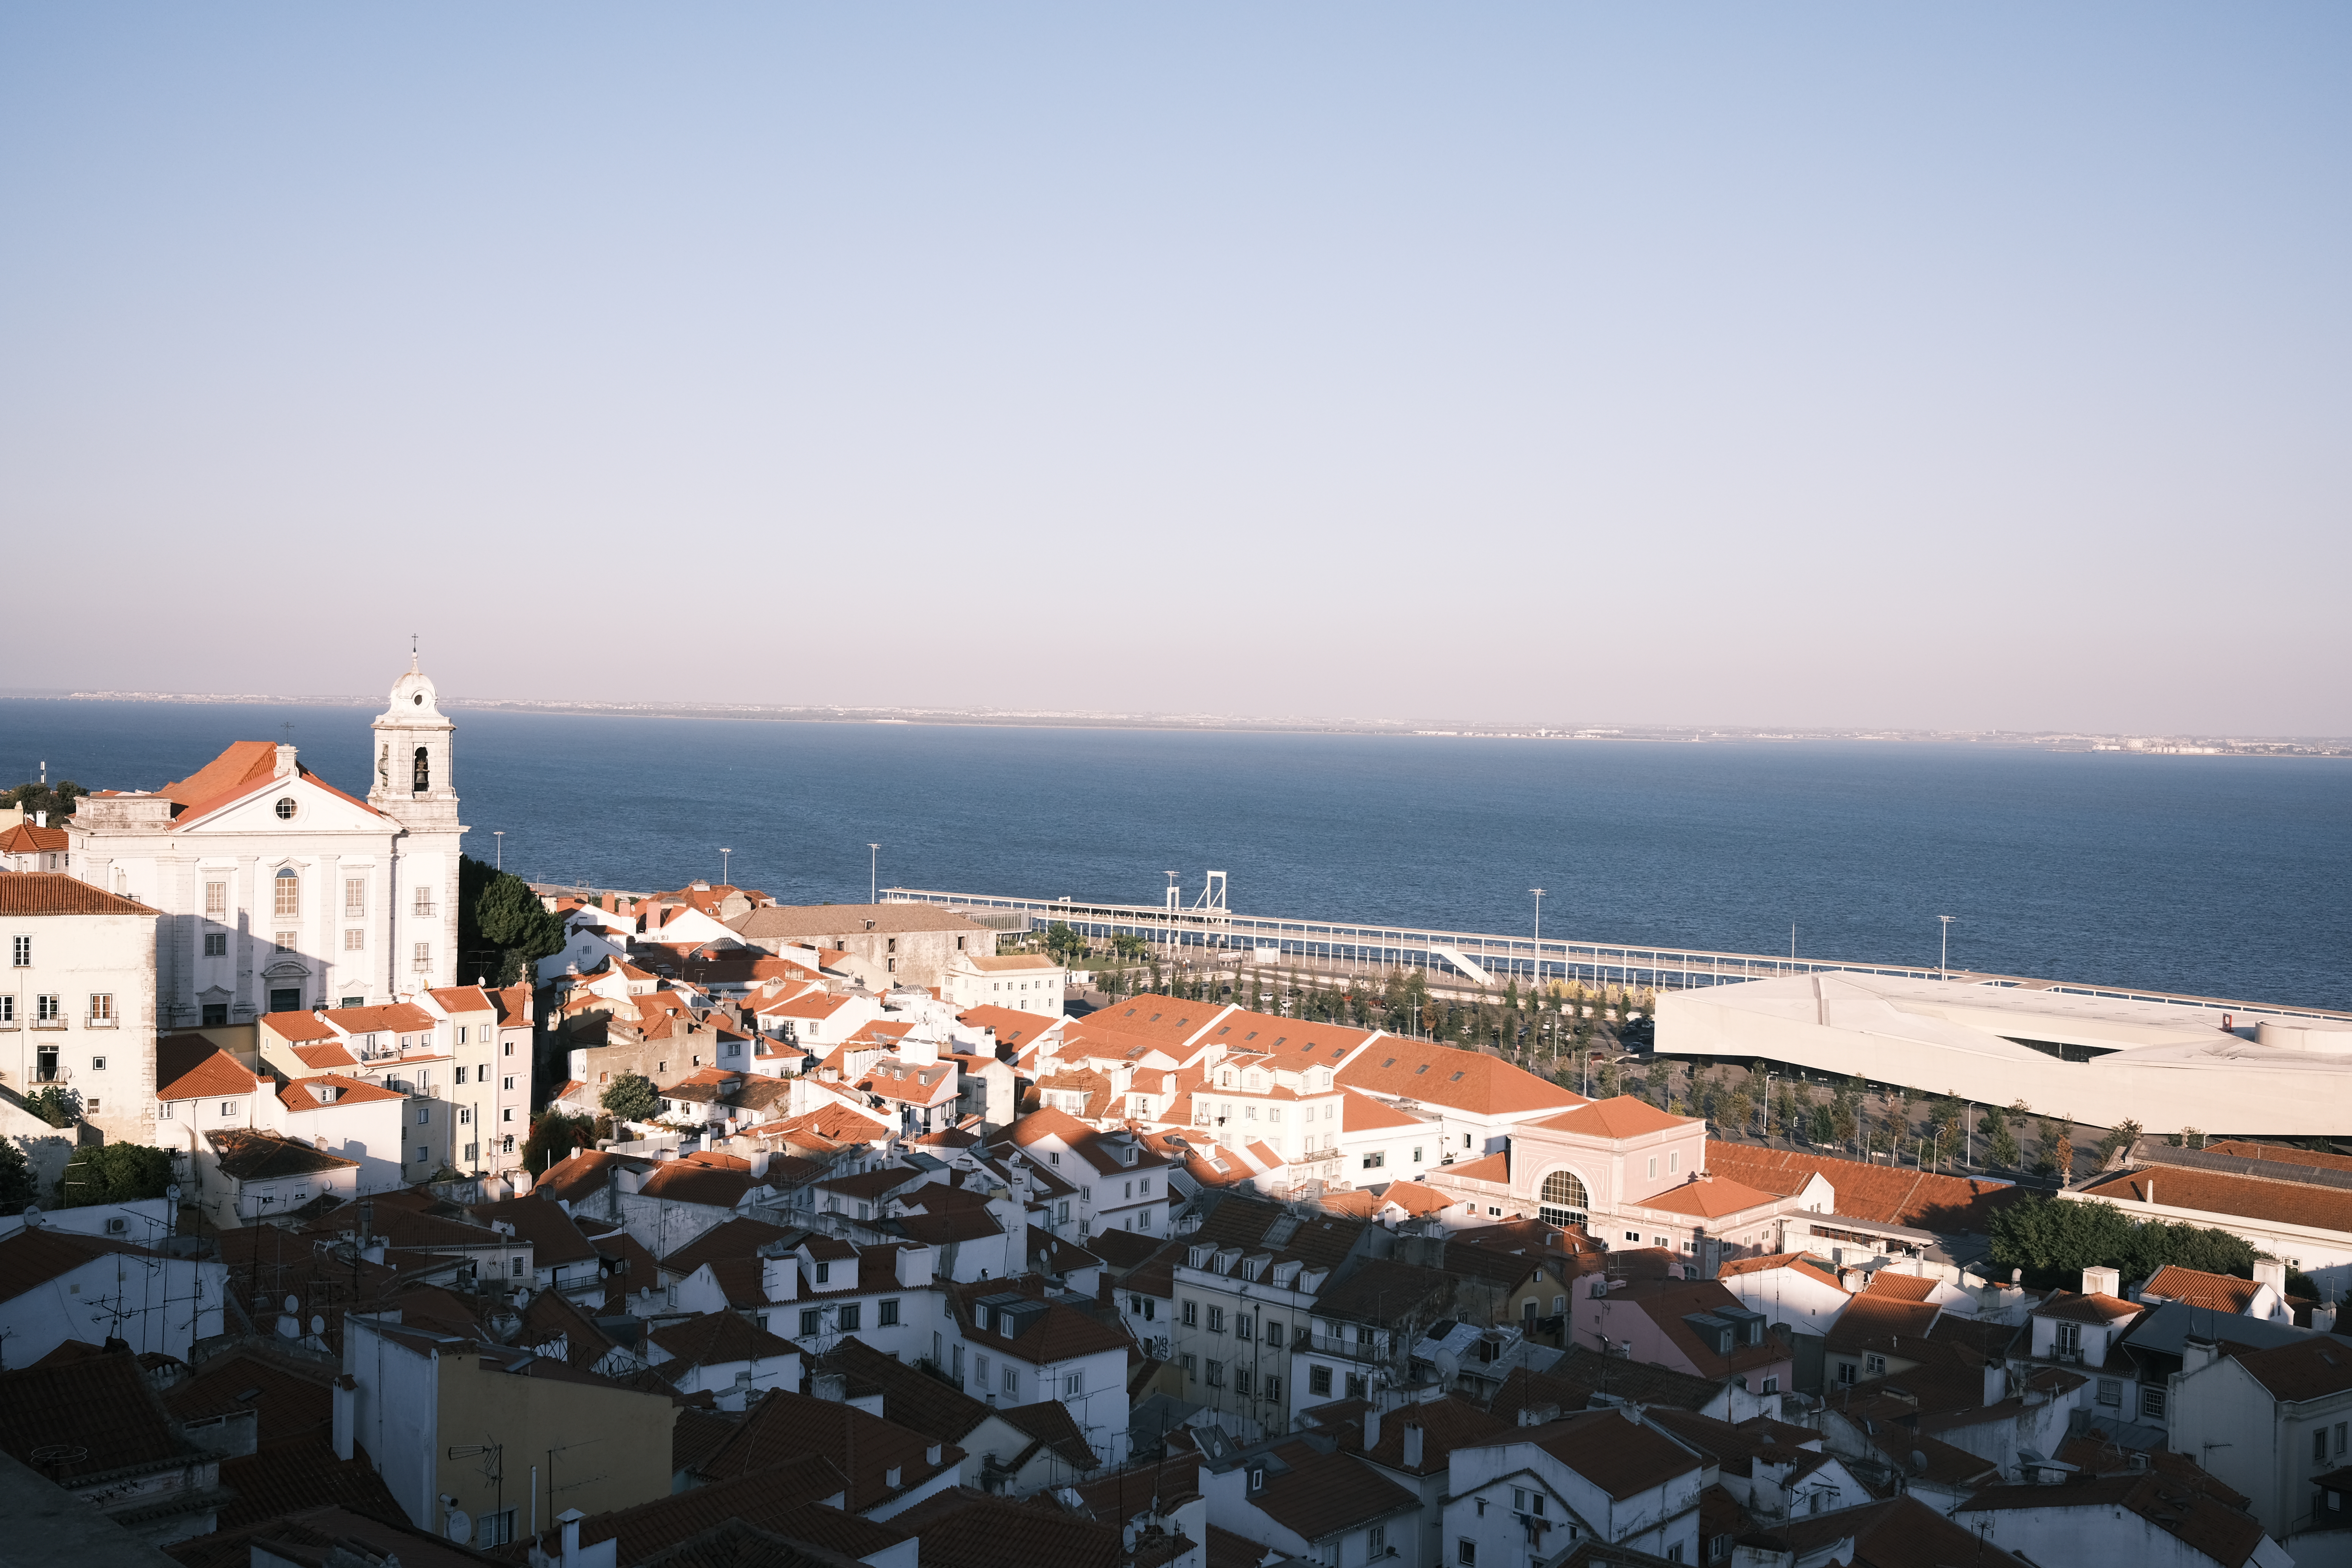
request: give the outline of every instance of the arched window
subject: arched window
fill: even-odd
[[[426,747],[419,746],[415,750],[413,770],[413,791],[418,793],[425,792],[430,788],[428,754]]]
[[[281,917],[299,916],[299,874],[291,867],[279,869],[274,879],[275,894],[274,913]]]
[[[1584,1184],[1574,1173],[1563,1170],[1552,1173],[1544,1179],[1540,1191],[1539,1216],[1545,1223],[1567,1226],[1583,1224],[1589,1209],[1589,1197]]]

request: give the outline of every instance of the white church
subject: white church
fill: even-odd
[[[436,687],[413,663],[392,689],[388,710],[373,721],[375,773],[363,801],[335,788],[299,763],[294,745],[239,741],[190,776],[151,792],[101,792],[84,798],[70,821],[72,864],[83,879],[161,910],[155,979],[159,1028],[247,1023],[267,1013],[387,1004],[408,993],[455,984],[461,825],[452,768],[452,723],[438,710]]]

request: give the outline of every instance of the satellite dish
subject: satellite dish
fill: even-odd
[[[290,1293],[284,1298],[283,1307],[286,1313],[294,1314],[299,1312],[299,1300],[297,1295]]]
[[[168,1202],[176,1206],[181,1199],[181,1187],[175,1183],[167,1186],[164,1195]]]
[[[1441,1347],[1433,1357],[1433,1363],[1442,1377],[1450,1383],[1458,1376],[1460,1369],[1460,1357],[1450,1349]]]
[[[322,1315],[313,1314],[310,1321],[310,1332],[314,1335],[321,1335],[326,1326],[326,1321]]]
[[[1911,1467],[1916,1471],[1924,1475],[1928,1470],[1928,1461],[1923,1451],[1914,1449],[1909,1456]]]
[[[447,1513],[445,1522],[445,1533],[448,1539],[461,1542],[469,1541],[473,1532],[473,1520],[465,1510],[454,1509]]]
[[[519,1310],[527,1309],[532,1298],[532,1293],[527,1287],[515,1290],[513,1300],[515,1307]]]

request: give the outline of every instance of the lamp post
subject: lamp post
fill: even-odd
[[[1937,917],[1941,923],[1941,946],[1939,955],[1939,979],[1948,979],[1948,929],[1955,917],[1947,914]]]
[[[496,856],[495,868],[502,871],[502,841],[505,830],[494,830],[494,849]]]
[[[878,904],[878,842],[869,842],[870,857],[869,874],[870,879],[869,904]]]
[[[1540,931],[1540,901],[1546,890],[1538,888],[1529,889],[1535,900],[1533,937],[1535,952],[1535,976],[1538,988],[1541,987]]]
[[[720,851],[722,856],[722,870],[721,884],[726,885],[728,881],[730,858],[731,855],[731,848],[722,847]]]

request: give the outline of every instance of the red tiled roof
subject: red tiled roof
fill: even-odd
[[[64,872],[13,872],[0,877],[0,916],[25,917],[82,915],[158,915],[160,911],[131,900],[104,891]]]
[[[992,1029],[999,1045],[1019,1048],[1064,1021],[1060,1019],[993,1005],[974,1006],[959,1015],[958,1021],[967,1026]]]
[[[21,854],[67,851],[69,847],[69,837],[63,827],[39,826],[28,820],[0,831],[0,854]]]
[[[1531,1440],[1584,1479],[1620,1501],[1702,1468],[1702,1458],[1663,1433],[1628,1419],[1627,1413],[1611,1409],[1573,1415],[1538,1428],[1506,1435],[1496,1441]]]
[[[395,1003],[377,1005],[332,1009],[325,1015],[331,1022],[351,1034],[430,1032],[438,1022],[432,1015],[412,1003]]]
[[[278,1091],[278,1098],[289,1112],[300,1112],[366,1103],[404,1100],[404,1096],[398,1091],[340,1074],[327,1073],[308,1078],[290,1079]],[[332,1100],[323,1099],[319,1091],[329,1088],[336,1091]]]
[[[1585,1098],[1528,1072],[1500,1058],[1383,1035],[1358,1052],[1340,1069],[1336,1079],[1341,1086],[1387,1097],[1438,1105],[1475,1114],[1507,1115],[1587,1104]]]
[[[1762,1192],[1729,1179],[1701,1177],[1640,1201],[1638,1206],[1655,1211],[1693,1215],[1703,1218],[1719,1218],[1780,1201],[1780,1195]]]
[[[1592,1102],[1537,1124],[1541,1127],[1609,1140],[1629,1139],[1660,1131],[1687,1129],[1701,1124],[1696,1119],[1672,1115],[1632,1096],[1622,1095]]]
[[[1850,1297],[1825,1338],[1825,1348],[1833,1351],[1857,1351],[1866,1348],[1885,1348],[1899,1338],[1925,1339],[1941,1310],[1932,1303],[1909,1300],[1895,1296],[1862,1293]]]
[[[1444,1169],[1444,1173],[1446,1177],[1507,1184],[1509,1179],[1507,1152],[1498,1152],[1474,1161],[1459,1163]]]
[[[1345,1089],[1341,1096],[1340,1129],[1344,1131],[1362,1131],[1391,1128],[1430,1127],[1431,1123],[1412,1116],[1368,1095]]]
[[[854,1463],[856,1473],[848,1478],[848,1509],[862,1513],[942,1471],[958,1469],[965,1455],[956,1445],[945,1444],[936,1465],[927,1456],[934,1439],[848,1405],[781,1390],[770,1390],[750,1410],[734,1436],[706,1460],[699,1473],[712,1480],[728,1479],[805,1456],[823,1456],[836,1464]],[[887,1475],[892,1468],[899,1471],[899,1486],[891,1487]]]
[[[2078,1190],[2082,1195],[2145,1203],[2152,1201],[2150,1192],[2160,1192],[2162,1208],[2233,1215],[2327,1230],[2352,1231],[2352,1190],[2174,1166],[2166,1166],[2123,1173],[2095,1180]]]
[[[175,825],[185,825],[281,782],[275,777],[277,744],[266,742],[235,742],[211,762],[184,779],[164,784],[155,792],[180,807],[173,815]],[[333,787],[297,761],[297,776],[373,816],[383,815],[364,802]]]
[[[461,985],[429,989],[427,994],[443,1008],[452,1013],[496,1011],[488,991],[479,985]]]
[[[2055,1291],[2039,1306],[2032,1309],[2032,1315],[2060,1321],[2097,1323],[2107,1323],[2137,1316],[2142,1309],[2135,1304],[2100,1293],[2077,1295]]]
[[[179,1036],[159,1038],[156,1048],[156,1094],[159,1100],[189,1100],[253,1093],[259,1081],[227,1052],[202,1036]]]
[[[2140,1292],[2142,1301],[2182,1301],[2190,1305],[2233,1315],[2242,1315],[2250,1310],[2261,1286],[2253,1280],[2194,1269],[2176,1265],[2166,1265],[2147,1280]]]
[[[330,1040],[321,1044],[293,1047],[292,1053],[304,1066],[321,1072],[342,1067],[356,1067],[360,1063],[341,1042]]]
[[[1853,1217],[1947,1233],[1985,1233],[1991,1211],[2021,1197],[2021,1190],[2005,1183],[1877,1165],[1831,1156],[1709,1140],[1706,1147],[1706,1169],[1763,1190],[1790,1196],[1801,1191],[1811,1175],[1820,1174],[1834,1188],[1837,1213]]]
[[[1891,1268],[1883,1268],[1874,1272],[1866,1284],[1865,1294],[1924,1303],[1931,1299],[1939,1281],[1930,1277],[1899,1273]]]
[[[283,1040],[292,1044],[334,1039],[337,1032],[316,1013],[305,1009],[268,1013],[258,1019],[258,1023]]]
[[[1843,1289],[1842,1280],[1818,1259],[1801,1252],[1791,1252],[1727,1261],[1718,1269],[1718,1279],[1727,1279],[1745,1274],[1786,1268],[1840,1289]]]
[[[2264,1388],[2281,1400],[2305,1401],[2352,1390],[2352,1349],[2332,1335],[2317,1335],[2262,1350],[2231,1352],[2240,1363]]]

